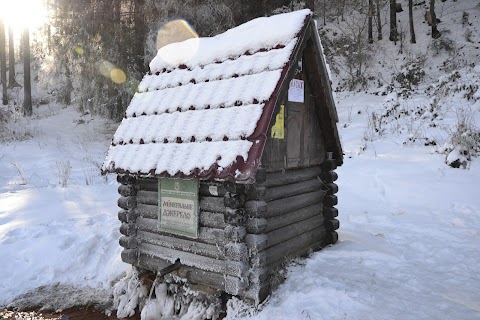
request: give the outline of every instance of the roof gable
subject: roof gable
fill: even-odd
[[[301,11],[256,19],[212,38],[191,39],[163,47],[149,65],[151,70],[143,79],[139,86],[139,92],[135,94],[115,135],[102,169],[105,172],[158,176],[211,178],[249,181],[253,179],[261,157],[271,116],[280,90],[290,69],[290,61],[296,59],[301,46],[306,44],[299,40],[312,22],[310,10]],[[192,58],[184,54],[197,41],[198,49]]]

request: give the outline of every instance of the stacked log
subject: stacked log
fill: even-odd
[[[326,244],[335,244],[338,240],[338,235],[336,231],[339,227],[339,222],[336,218],[338,215],[338,209],[334,207],[338,204],[338,199],[336,195],[335,195],[338,191],[338,185],[334,183],[337,180],[338,176],[334,170],[338,167],[334,159],[328,159],[321,164],[322,172],[321,176],[325,183],[323,188],[326,193],[325,198],[323,204],[323,208],[324,226],[327,233],[326,238]]]
[[[124,262],[134,265],[138,265],[138,242],[136,238],[136,229],[135,225],[137,218],[137,213],[135,209],[137,205],[136,194],[137,196],[136,178],[129,175],[117,175],[117,180],[120,184],[118,190],[120,197],[118,200],[118,206],[122,209],[118,213],[118,218],[122,223],[120,228],[120,232],[122,235],[119,240],[120,245],[125,249],[121,252],[121,257]]]
[[[198,288],[204,286],[236,295],[247,285],[243,279],[248,272],[246,243],[241,244],[246,234],[243,224],[243,207],[245,200],[243,194],[243,186],[228,183],[212,182],[200,182],[199,193],[199,234],[197,240],[169,233],[160,232],[158,228],[158,179],[138,178],[131,187],[135,192],[135,197],[126,194],[119,199],[119,206],[127,208],[136,219],[128,223],[123,223],[121,229],[122,234],[128,234],[128,237],[122,237],[120,243],[125,249],[122,254],[122,260],[138,267],[157,272],[179,259],[182,266],[177,272],[179,276],[187,279]],[[125,187],[120,186],[121,190],[124,194]]]
[[[246,193],[248,198],[245,207],[247,217],[246,226],[247,234],[245,238],[249,253],[250,273],[249,278],[250,286],[243,295],[260,303],[270,294],[270,287],[268,279],[274,269],[280,266],[289,258],[305,255],[324,246],[326,234],[322,212],[325,192],[322,188],[323,184],[320,178],[322,170],[319,166],[268,173],[264,172],[260,168],[257,178],[257,184],[250,186]]]

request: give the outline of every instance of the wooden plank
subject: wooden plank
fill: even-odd
[[[272,271],[276,269],[277,268],[287,265],[292,259],[300,257],[307,257],[310,253],[315,252],[321,249],[324,245],[322,241],[318,241],[308,245],[308,246],[297,251],[287,257],[278,260],[270,263],[267,267],[268,270]]]
[[[297,222],[275,230],[266,234],[268,239],[267,244],[267,248],[271,247],[278,244],[294,238],[310,230],[321,226],[324,222],[323,217],[320,213],[310,218]]]
[[[219,229],[203,227],[199,227],[199,237],[194,240],[203,243],[223,245],[227,243],[225,236],[225,229]],[[158,231],[158,221],[155,219],[150,219],[142,217],[138,217],[135,225],[138,230],[145,231],[180,239],[189,239],[189,238],[167,233],[162,232]]]
[[[201,243],[194,240],[181,239],[146,231],[138,230],[136,238],[142,243],[147,243],[168,248],[213,258],[221,260],[225,260],[225,254],[222,246],[217,246],[217,245]]]
[[[265,182],[262,184],[268,188],[305,181],[310,180],[319,176],[322,172],[321,168],[318,166],[311,167],[281,171],[271,173],[267,173],[267,177]]]
[[[313,216],[318,215],[322,213],[323,207],[322,203],[318,203],[288,213],[283,215],[274,217],[266,220],[267,222],[267,226],[263,233],[267,233],[272,231],[286,226],[301,220],[307,219]]]
[[[172,263],[179,259],[182,265],[193,267],[203,270],[218,273],[240,277],[243,277],[246,273],[249,267],[245,262],[233,261],[230,260],[224,261],[208,257],[197,255],[190,253],[167,248],[146,243],[141,243],[138,248],[138,252],[168,261]]]
[[[322,189],[323,183],[317,176],[316,178],[309,180],[301,182],[278,186],[276,187],[271,187],[266,189],[266,193],[263,200],[270,201],[284,198],[292,196],[306,193]]]
[[[267,203],[267,213],[262,216],[267,219],[300,209],[307,207],[314,204],[321,203],[325,195],[325,191],[321,190],[311,192],[286,198],[272,201]]]

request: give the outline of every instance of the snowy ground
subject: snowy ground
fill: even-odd
[[[288,279],[272,295],[255,319],[480,319],[480,204],[478,188],[480,179],[480,161],[476,157],[463,169],[453,169],[445,164],[445,154],[438,153],[459,120],[458,110],[467,110],[477,131],[480,124],[480,91],[477,102],[463,98],[464,91],[447,93],[438,104],[439,117],[433,119],[427,110],[432,98],[424,93],[426,84],[405,100],[394,95],[383,96],[366,93],[339,93],[337,99],[340,132],[346,161],[339,170],[339,242],[290,267]],[[113,177],[103,178],[98,174],[112,135],[109,123],[78,114],[72,106],[65,109],[53,104],[34,108],[35,117],[27,122],[21,119],[10,127],[15,133],[34,136],[26,141],[0,142],[0,308],[22,295],[20,305],[34,303],[61,310],[75,304],[108,303],[112,285],[129,267],[121,262],[117,213],[117,185]],[[470,84],[480,85],[480,65],[478,45],[462,40],[468,27],[461,24],[462,10],[468,10],[472,22],[479,20],[478,1],[457,2],[459,8],[442,1],[442,29],[463,48],[456,56],[478,66],[462,69],[462,78]],[[426,81],[434,83],[440,75],[450,73],[438,68],[451,55],[443,54],[428,61]],[[390,109],[395,115],[385,117],[381,127],[373,126],[372,114],[381,115]],[[398,52],[387,43],[375,59]],[[419,43],[428,43],[425,26],[416,30]],[[478,43],[478,24],[473,23],[471,28]],[[420,19],[423,14],[419,8],[416,16]],[[434,140],[438,145],[424,146]],[[60,171],[70,168],[70,175]],[[41,289],[25,295],[29,290]],[[399,109],[393,109],[398,101]]]
[[[272,296],[265,308],[253,319],[480,319],[480,276],[477,269],[480,264],[480,198],[478,192],[480,177],[480,164],[478,160],[473,161],[469,170],[454,169],[444,165],[444,156],[430,153],[434,150],[426,147],[397,145],[393,137],[367,144],[366,150],[357,154],[365,146],[357,131],[364,130],[368,127],[360,121],[342,130],[343,146],[347,156],[344,166],[338,169],[339,179],[339,243],[314,254],[299,265],[289,268],[289,277]],[[346,120],[349,112],[347,106],[362,109],[362,101],[368,101],[370,108],[376,99],[365,96],[354,96],[340,102],[340,118]]]
[[[40,295],[29,295],[21,301],[46,305],[51,303],[54,308],[64,308],[78,303],[85,304],[93,301],[106,304],[110,295],[110,282],[122,275],[126,268],[120,259],[119,237],[116,202],[116,181],[110,181],[100,176],[99,169],[109,142],[109,133],[105,128],[109,126],[100,120],[92,120],[89,115],[82,116],[71,108],[63,109],[57,105],[35,108],[34,120],[12,124],[12,130],[32,133],[34,137],[25,141],[11,141],[0,145],[0,254],[2,258],[0,289],[0,306],[5,306],[17,296],[40,286],[56,286],[50,290],[45,290],[54,293],[55,298],[46,300]],[[62,181],[67,185],[62,187]]]

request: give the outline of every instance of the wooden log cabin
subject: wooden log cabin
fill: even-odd
[[[103,173],[117,173],[120,209],[122,260],[139,268],[157,272],[177,262],[176,274],[189,282],[260,303],[271,293],[269,278],[274,270],[289,258],[305,255],[337,241],[338,219],[336,174],[334,170],[344,161],[336,124],[338,120],[331,89],[328,70],[314,20],[309,9],[295,12],[255,19],[212,38],[191,39],[162,47],[150,65],[150,71],[141,82],[114,137],[103,167]]]

